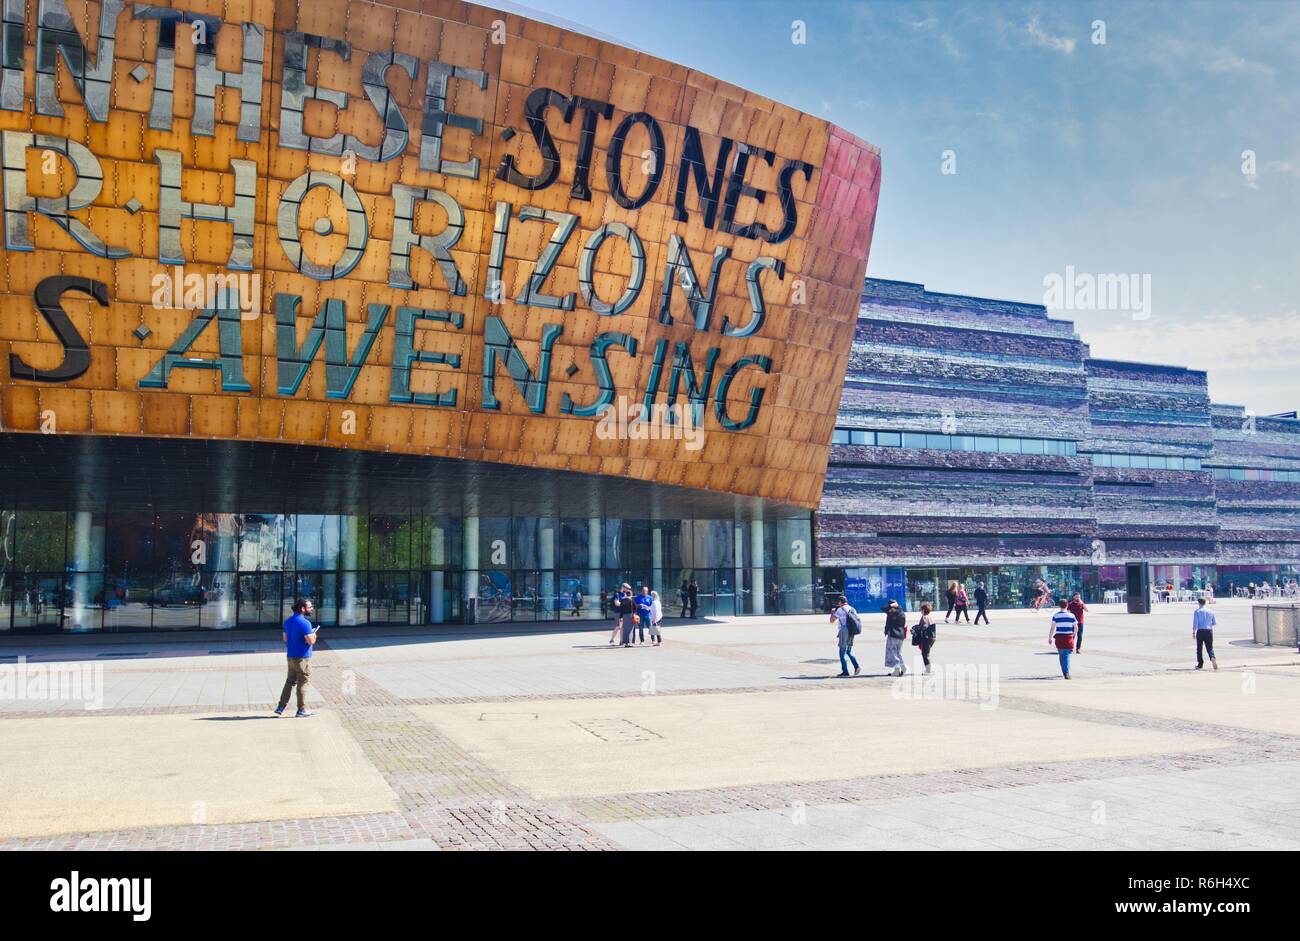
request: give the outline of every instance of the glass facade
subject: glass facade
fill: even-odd
[[[1201,459],[1193,457],[1117,453],[1091,453],[1094,466],[1123,468],[1197,471],[1202,470]]]
[[[975,609],[974,590],[982,582],[989,594],[989,609],[1029,607],[1034,601],[1038,581],[1047,583],[1052,601],[1079,592],[1088,604],[1105,603],[1108,592],[1127,590],[1125,566],[1029,566],[992,566],[820,568],[817,573],[817,610],[827,609],[842,592],[858,610],[874,614],[889,600],[900,600],[908,611],[917,611],[923,602],[929,602],[935,610],[947,611],[946,591],[953,581],[965,586],[973,615]],[[1189,564],[1149,566],[1151,586],[1173,585],[1175,589],[1198,591],[1212,585],[1219,596],[1230,596],[1236,590],[1263,583],[1284,584],[1291,579],[1300,579],[1300,567],[1287,565],[1227,566]]]
[[[956,435],[903,431],[877,431],[843,427],[836,427],[833,433],[832,444],[939,450],[1042,455],[1072,456],[1077,453],[1077,444],[1074,440],[993,436]]]
[[[696,581],[698,616],[769,612],[804,613],[814,611],[811,519],[763,521],[524,517],[461,517],[407,513],[343,514],[88,512],[0,510],[0,631],[146,631],[223,629],[279,624],[289,613],[294,596],[311,596],[324,625],[405,625],[602,618],[608,616],[608,595],[623,582],[658,589],[669,617],[682,612],[680,586]]]

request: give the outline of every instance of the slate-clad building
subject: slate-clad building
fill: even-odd
[[[1094,601],[1124,584],[1124,562],[1148,562],[1154,582],[1194,588],[1283,581],[1300,567],[1300,423],[1293,418],[1248,416],[1239,408],[1210,406],[1205,373],[1179,367],[1093,359],[1070,322],[1049,317],[1042,306],[925,291],[921,284],[867,279],[816,529],[821,579],[868,608],[890,597],[936,603],[954,579],[972,590],[983,581],[995,607],[1027,604],[1040,578],[1056,592],[1079,590]]]

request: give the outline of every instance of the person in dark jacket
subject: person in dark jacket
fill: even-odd
[[[973,622],[977,625],[982,617],[987,626],[989,622],[986,610],[988,602],[988,593],[983,582],[979,582],[975,591],[974,596],[977,606],[977,614]]]
[[[692,578],[688,585],[687,591],[689,606],[689,617],[693,619],[697,613],[699,586],[696,580]]]
[[[920,608],[921,614],[919,621],[912,629],[912,644],[918,648],[922,656],[924,667],[924,672],[927,676],[931,673],[931,665],[929,655],[936,639],[936,627],[931,616],[932,609],[929,603],[923,603]]]
[[[906,615],[896,601],[890,600],[883,610],[886,616],[884,632],[886,638],[885,667],[891,670],[893,676],[902,676],[907,672],[901,652],[901,646],[907,632]]]
[[[947,607],[947,611],[945,615],[945,623],[948,623],[949,619],[952,615],[957,603],[958,594],[957,591],[957,583],[954,581],[950,581],[946,593]]]

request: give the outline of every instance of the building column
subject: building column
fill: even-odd
[[[663,530],[655,524],[652,528],[652,588],[659,592],[662,605],[666,596],[664,581],[663,560]]]
[[[237,570],[239,566],[234,530],[237,518],[232,514],[215,514],[214,540],[212,552],[211,566],[219,570],[215,575],[213,585],[220,593],[215,606],[214,627],[222,630],[236,627],[238,578]],[[219,571],[223,566],[229,566],[229,571]]]
[[[477,599],[479,583],[479,517],[467,515],[463,519],[463,584],[464,618],[465,623],[472,624],[477,622]]]
[[[94,526],[93,513],[83,511],[74,513],[72,596],[70,623],[71,630],[95,630],[100,626],[95,623],[94,599],[92,595],[93,573],[103,573],[103,554],[104,532],[103,526]]]
[[[340,626],[356,626],[358,613],[356,601],[358,545],[358,529],[360,517],[353,514],[346,514],[341,517],[341,526],[340,533],[343,570],[340,574],[340,593],[343,598],[338,610],[338,622]]]
[[[733,523],[733,534],[734,596],[735,614],[743,614],[744,551],[745,545],[745,529],[743,521],[737,520]]]
[[[762,519],[754,519],[749,523],[750,537],[752,600],[752,609],[754,614],[765,614],[765,608],[766,586],[764,560],[764,523]]]
[[[540,591],[544,606],[551,606],[545,615],[545,619],[559,618],[559,610],[555,564],[555,549],[556,533],[555,526],[550,519],[539,520],[538,532],[539,546],[538,558],[541,571],[540,580]]]
[[[587,576],[588,584],[583,588],[587,601],[587,616],[593,618],[601,618],[603,594],[602,571],[602,532],[601,517],[595,516],[588,519],[588,571]]]
[[[431,624],[442,624],[445,620],[445,572],[439,568],[430,573],[430,586],[429,619]],[[430,559],[431,565],[440,567],[446,565],[446,529],[435,523],[432,527],[430,549]]]

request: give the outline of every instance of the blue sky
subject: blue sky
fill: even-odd
[[[1046,276],[1066,273],[1150,275],[1150,316],[1137,320],[1131,311],[1055,311],[1052,315],[1073,320],[1095,355],[1208,369],[1212,398],[1267,413],[1300,408],[1300,25],[1300,2],[1145,3],[839,2],[832,0],[528,0],[529,7],[572,20],[636,46],[825,117],[882,148],[884,180],[869,275],[922,282],[933,290],[1043,303]],[[806,45],[791,43],[793,20],[806,23]],[[955,151],[955,174],[942,173],[943,154]],[[1255,174],[1243,174],[1243,151],[1253,151]],[[1093,42],[1095,20],[1105,23],[1105,44]]]

